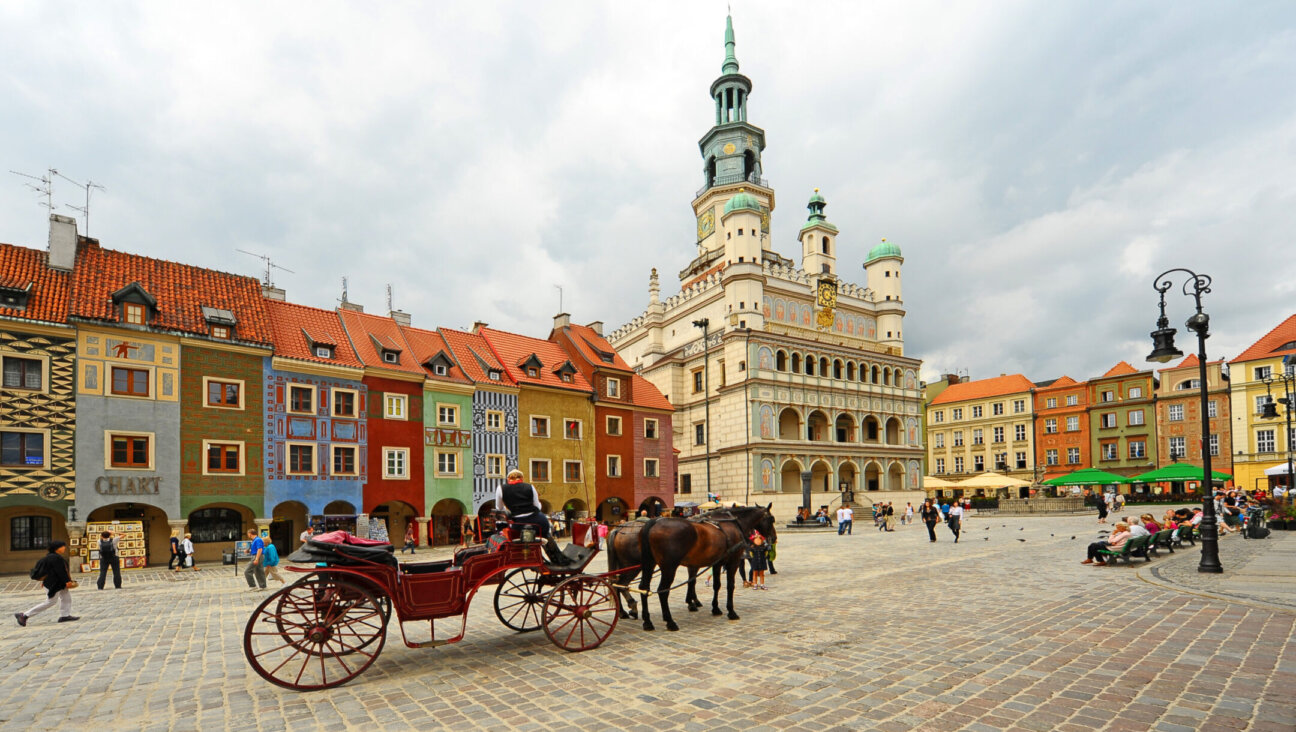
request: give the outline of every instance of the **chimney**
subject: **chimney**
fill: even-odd
[[[362,305],[348,301],[344,301],[339,304],[340,309],[363,313],[365,308]]]
[[[566,313],[559,313],[554,318],[554,328],[557,329],[566,327],[570,325],[570,315]]]
[[[409,327],[411,324],[411,314],[397,310],[393,310],[389,312],[390,317],[400,326]]]
[[[603,330],[604,321],[593,321],[586,326],[594,331],[598,335],[601,337],[604,335]]]
[[[960,377],[956,374],[945,374],[942,379],[946,380],[949,385],[954,385],[960,383]]]
[[[78,239],[76,222],[73,218],[53,213],[50,217],[49,245],[48,264],[52,268],[70,272],[74,266]]]
[[[282,301],[286,301],[286,291],[283,289],[265,285],[263,284],[261,289],[264,298],[272,300]]]
[[[478,334],[480,330],[488,327],[490,325],[488,323],[479,320],[474,322],[470,331],[474,334]]]

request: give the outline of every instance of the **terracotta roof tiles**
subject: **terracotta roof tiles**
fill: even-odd
[[[423,368],[426,376],[435,381],[467,384],[472,383],[463,373],[453,351],[439,332],[401,326],[400,329],[412,351],[411,355],[415,362]],[[443,354],[451,362],[445,375],[437,375],[427,363],[439,355]]]
[[[395,371],[423,375],[427,372],[418,364],[397,323],[391,317],[339,309],[337,313],[343,324],[359,359],[367,367],[377,367]],[[385,361],[378,344],[400,352],[398,364]]]
[[[1110,369],[1099,378],[1103,378],[1123,376],[1139,373],[1134,367],[1127,362],[1122,360]]]
[[[443,328],[438,331],[447,345],[451,348],[464,376],[477,383],[512,384],[507,371],[497,359],[485,339],[477,334]],[[489,378],[489,369],[498,369],[502,377],[496,381]]]
[[[479,332],[488,342],[513,381],[519,384],[539,385],[586,392],[591,392],[591,387],[577,369],[573,374],[570,382],[563,381],[555,371],[571,358],[562,347],[550,341],[482,327]],[[537,376],[529,376],[522,366],[532,355],[536,356],[542,365],[537,371]]]
[[[52,269],[48,265],[47,251],[0,243],[0,286],[9,289],[29,291],[25,308],[0,307],[0,315],[16,318],[55,323],[67,323],[68,303],[71,280],[70,273]]]
[[[932,405],[981,399],[1011,394],[1028,392],[1034,387],[1033,383],[1021,374],[1013,374],[993,378],[959,383],[949,386],[931,402]]]
[[[1283,348],[1296,342],[1296,315],[1292,315],[1285,320],[1246,349],[1228,363],[1236,363],[1288,354],[1296,353],[1296,348],[1291,347]]]
[[[270,328],[259,281],[254,278],[102,248],[95,241],[82,238],[77,254],[68,306],[69,316],[91,321],[118,323],[122,320],[111,295],[136,283],[156,301],[156,310],[148,324],[153,328],[197,335],[208,335],[210,328],[202,310],[204,306],[232,312],[237,320],[233,340],[267,345],[271,343]]]
[[[296,360],[358,368],[363,366],[352,348],[336,312],[266,298],[265,304],[271,329],[275,355]],[[334,358],[327,359],[316,356],[311,342],[334,346]]]

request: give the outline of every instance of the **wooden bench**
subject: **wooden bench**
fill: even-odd
[[[1147,546],[1147,554],[1149,557],[1156,556],[1159,558],[1158,548],[1166,548],[1170,553],[1174,553],[1174,549],[1171,543],[1171,537],[1174,532],[1172,529],[1162,529],[1152,536]]]
[[[1098,554],[1104,557],[1104,561],[1110,564],[1117,563],[1121,559],[1125,559],[1127,564],[1132,563],[1132,552],[1145,548],[1152,537],[1149,535],[1130,538],[1118,549],[1102,549],[1098,550]],[[1145,561],[1150,561],[1145,552]]]

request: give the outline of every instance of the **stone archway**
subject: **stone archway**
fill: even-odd
[[[309,512],[307,506],[298,501],[285,501],[275,506],[271,513],[270,538],[282,556],[286,556],[302,544],[299,539],[301,532],[306,529],[309,521]]]
[[[882,474],[881,467],[875,462],[870,461],[865,467],[864,474],[864,489],[867,491],[878,491],[882,489]]]
[[[780,491],[784,493],[800,493],[802,488],[801,485],[801,478],[802,466],[795,460],[787,460],[780,470]]]
[[[788,407],[782,410],[779,415],[778,432],[779,439],[784,440],[798,440],[802,439],[801,422],[800,416],[794,408]]]
[[[466,512],[465,506],[455,498],[443,498],[435,503],[432,508],[428,530],[431,535],[428,539],[429,545],[450,545],[460,543],[463,524],[463,517]]]
[[[811,471],[811,490],[815,492],[830,492],[836,490],[833,484],[834,472],[831,466],[825,460],[817,460],[812,464]]]
[[[840,490],[843,483],[846,491],[855,491],[859,490],[858,481],[859,476],[857,467],[852,461],[846,460],[838,468],[837,476],[838,488]]]
[[[904,467],[899,463],[892,463],[887,471],[886,482],[886,490],[893,491],[899,491],[904,489]]]
[[[385,524],[389,541],[398,549],[403,546],[407,527],[411,525],[415,525],[416,537],[418,531],[416,518],[418,514],[414,506],[402,501],[389,501],[375,507],[369,515],[371,536],[375,530],[375,522],[381,522]],[[415,545],[422,543],[416,540]]]
[[[898,418],[892,417],[887,420],[885,430],[885,444],[890,445],[898,445],[903,444],[902,425]]]
[[[834,438],[836,442],[856,442],[858,438],[858,433],[854,417],[848,413],[842,413],[836,418],[834,426]]]
[[[806,439],[813,441],[826,441],[829,439],[828,434],[828,418],[821,410],[814,410],[808,416],[806,422],[807,428],[806,435]]]
[[[247,539],[246,532],[256,527],[254,511],[240,504],[217,502],[200,506],[187,515],[188,528],[194,547],[195,563],[207,561],[221,561],[224,552],[233,550],[233,542]],[[169,558],[169,531],[165,539],[157,543],[165,545],[165,549],[160,551],[157,547],[149,546],[150,563]],[[160,533],[150,528],[149,533],[156,536]]]

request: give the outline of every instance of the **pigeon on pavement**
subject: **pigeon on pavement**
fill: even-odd
[[[1020,542],[1024,542],[1027,540],[1023,538],[1021,538],[1016,539]]]

